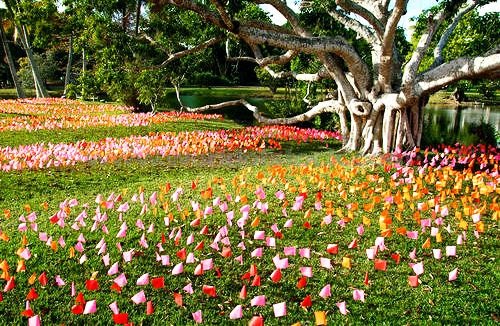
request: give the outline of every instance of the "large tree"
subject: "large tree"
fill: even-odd
[[[331,78],[337,86],[338,94],[334,99],[325,99],[316,103],[306,112],[295,117],[270,119],[260,114],[258,109],[243,100],[230,102],[226,105],[242,104],[252,111],[259,122],[269,124],[290,124],[308,120],[322,113],[331,112],[339,115],[346,150],[359,150],[366,154],[375,154],[419,145],[423,127],[423,107],[431,94],[459,80],[482,78],[498,78],[500,71],[500,54],[498,43],[486,44],[483,53],[474,57],[460,57],[447,60],[443,53],[458,22],[471,11],[491,1],[473,0],[455,0],[437,1],[436,7],[428,12],[427,25],[409,59],[405,62],[397,39],[398,23],[406,11],[409,0],[322,0],[302,1],[302,11],[308,10],[327,15],[354,32],[369,46],[369,55],[365,55],[353,41],[345,37],[345,30],[318,32],[316,23],[296,13],[281,0],[149,0],[156,6],[173,6],[196,13],[201,19],[224,32],[227,37],[247,44],[252,50],[254,56],[239,59],[254,62],[276,77],[291,76],[299,80],[314,81]],[[238,19],[233,9],[243,3],[264,4],[271,5],[287,19],[286,26],[277,26],[267,22]],[[275,64],[286,65],[300,53],[310,55],[322,63],[318,72],[303,74],[298,70],[289,73],[273,71],[270,67]],[[427,53],[433,53],[433,62],[428,70],[421,67],[422,61]],[[270,47],[281,48],[282,55],[265,56],[263,50]],[[192,109],[197,111],[219,108],[227,104]]]

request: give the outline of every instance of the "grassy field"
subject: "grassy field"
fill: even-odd
[[[498,220],[499,214],[497,181],[498,161],[490,157],[490,172],[461,171],[444,165],[438,169],[426,167],[420,175],[418,169],[401,166],[398,158],[362,158],[337,154],[339,141],[330,140],[305,143],[283,142],[281,149],[227,152],[196,156],[154,157],[103,164],[96,162],[79,163],[70,167],[0,173],[0,260],[3,273],[0,284],[0,324],[24,324],[30,316],[40,317],[42,325],[65,324],[112,324],[119,316],[135,324],[174,325],[195,324],[194,312],[201,311],[204,324],[247,324],[255,316],[262,316],[266,325],[317,324],[496,324],[500,315],[498,252]],[[157,124],[144,127],[118,127],[6,132],[0,133],[0,146],[16,146],[38,142],[71,142],[149,133],[241,128],[232,121],[207,120]],[[424,269],[415,288],[409,285],[409,278],[419,274],[419,263]],[[285,302],[286,314],[278,318],[273,305]],[[265,295],[265,305],[251,305],[252,298]],[[116,278],[123,273],[129,283],[117,288]],[[202,260],[211,260],[214,266],[199,270]],[[128,262],[123,253],[133,249],[132,259]],[[375,260],[367,257],[367,250],[376,250]],[[165,264],[157,257],[169,255],[170,264]],[[442,258],[435,259],[433,249],[442,250]],[[330,244],[338,245],[338,252],[326,250]],[[449,281],[449,274],[457,269],[457,279]],[[154,313],[147,314],[147,301],[153,305]],[[121,315],[107,307],[115,302]],[[118,271],[110,274],[110,266],[118,263]],[[9,277],[14,276],[15,286],[9,289]],[[125,222],[127,235],[118,236]],[[21,260],[26,268],[15,271]],[[337,306],[347,306],[346,316]],[[214,286],[216,293],[214,297],[207,286]],[[102,263],[107,253],[110,265]],[[145,293],[144,303],[137,295]],[[89,314],[81,314],[87,305]],[[88,216],[79,220],[83,211]],[[126,203],[130,208],[119,210]],[[91,309],[95,299],[96,312]]]

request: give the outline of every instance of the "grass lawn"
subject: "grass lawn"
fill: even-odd
[[[196,324],[193,314],[200,310],[204,324],[247,324],[255,316],[262,316],[266,325],[321,324],[323,317],[330,324],[496,324],[500,315],[498,252],[498,178],[491,170],[498,170],[498,158],[488,162],[496,165],[487,173],[455,170],[447,166],[425,169],[420,176],[418,167],[407,168],[384,158],[362,158],[337,154],[338,141],[306,143],[283,142],[281,149],[227,152],[198,156],[154,157],[103,164],[95,162],[79,163],[72,167],[0,173],[0,264],[2,275],[0,279],[0,324],[25,324],[30,316],[38,316],[43,324],[112,324],[122,317],[135,324],[174,325]],[[73,142],[156,132],[228,129],[241,127],[230,121],[207,120],[155,124],[144,127],[117,127],[5,132],[0,133],[0,146],[15,146],[37,142]],[[418,274],[418,282],[414,288],[407,283]],[[286,315],[279,315],[281,303],[286,304]],[[154,308],[153,314],[146,313],[149,300]],[[455,269],[459,272],[455,280],[448,280]]]

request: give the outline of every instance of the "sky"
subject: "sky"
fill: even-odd
[[[410,0],[408,4],[407,13],[401,20],[399,25],[405,28],[406,32],[411,25],[410,18],[417,16],[423,10],[427,9],[436,4],[436,0]],[[284,17],[268,5],[263,5],[262,7],[271,14],[273,21],[277,24],[281,25],[285,23]],[[494,1],[496,2],[487,5],[480,9],[480,13],[485,12],[500,11],[500,1]],[[298,11],[299,6],[297,0],[287,0],[288,5],[294,10]]]

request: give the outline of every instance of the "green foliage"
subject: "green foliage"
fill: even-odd
[[[138,90],[138,96],[137,98],[141,104],[147,105],[151,107],[152,112],[155,112],[158,104],[162,103],[167,93],[167,84],[164,71],[157,69],[155,70],[145,70],[140,72],[137,78],[134,83],[134,87]]]
[[[469,139],[470,143],[467,144],[485,144],[495,146],[497,146],[497,132],[495,128],[492,124],[482,121],[479,123],[471,123],[468,127],[469,134],[471,138]]]
[[[226,78],[218,75],[212,72],[206,71],[196,72],[195,70],[192,74],[189,80],[189,84],[195,86],[206,86],[204,87],[213,86],[226,86],[230,85],[230,81]]]
[[[498,80],[481,80],[478,85],[477,89],[479,93],[487,99],[495,99],[496,95],[496,91],[500,90],[500,80],[496,79]]]
[[[260,85],[267,87],[268,87],[273,94],[277,91],[278,87],[283,87],[286,85],[287,81],[286,79],[280,78],[273,78],[269,73],[269,72],[264,69],[258,66],[255,68],[255,72]],[[280,70],[280,66],[276,65],[271,65],[268,67],[274,70],[274,71],[278,71],[279,68]]]
[[[59,63],[56,59],[56,55],[53,51],[49,51],[42,54],[35,54],[34,57],[37,64],[39,68],[42,79],[45,82],[49,81],[60,80],[61,76],[61,72],[59,68]],[[18,60],[19,66],[18,72],[18,76],[20,80],[26,88],[34,88],[34,83],[32,71],[31,66],[27,57],[23,57]]]

